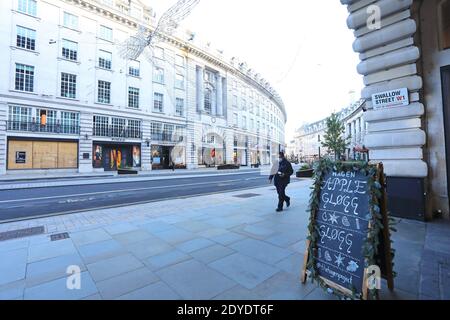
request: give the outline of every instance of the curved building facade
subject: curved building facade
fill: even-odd
[[[270,155],[285,148],[285,133],[286,113],[283,102],[267,81],[235,58],[227,60],[221,52],[196,42],[192,34],[180,32],[173,36],[161,36],[151,51],[148,47],[137,60],[130,61],[122,58],[119,45],[137,33],[140,24],[150,29],[155,23],[153,10],[139,1],[95,0],[13,0],[2,1],[0,15],[1,49],[0,70],[10,71],[1,74],[0,89],[0,173],[63,171],[74,172],[89,172],[133,168],[141,171],[174,167],[192,169],[202,166],[225,164],[237,164],[245,166],[270,163]]]

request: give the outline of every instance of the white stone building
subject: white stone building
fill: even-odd
[[[0,174],[6,174],[55,171],[86,172],[134,168],[140,170],[167,168],[173,163],[180,168],[196,168],[204,165],[270,163],[270,153],[284,149],[286,113],[282,100],[266,80],[236,59],[226,59],[222,53],[194,41],[191,35],[180,31],[175,36],[163,36],[152,51],[148,49],[135,61],[125,61],[119,53],[120,44],[137,32],[139,24],[151,30],[155,23],[154,10],[137,0],[6,0],[0,2],[0,159]]]
[[[368,131],[365,142],[370,151],[370,159],[383,162],[388,179],[389,210],[397,215],[422,219],[432,218],[433,214],[442,213],[444,217],[449,218],[449,181],[450,160],[448,156],[450,147],[450,11],[450,0],[341,0],[342,4],[347,5],[349,16],[347,20],[348,27],[354,31],[355,39],[352,49],[360,55],[361,62],[356,69],[364,78],[365,87],[360,95],[367,100],[367,111],[363,117],[368,123]],[[372,94],[401,88],[408,88],[410,105],[405,106],[373,110]]]
[[[323,147],[322,146],[327,127],[325,118],[313,123],[303,125],[296,131],[295,138],[295,151],[299,156],[299,161],[309,162],[318,160],[319,158],[328,154],[330,151]],[[348,149],[346,153],[347,158],[352,159],[354,158],[354,149],[364,145],[365,129],[363,129],[366,125],[363,119],[363,115],[364,101],[361,100],[354,103],[338,112],[338,116],[346,128],[345,137],[350,137]]]

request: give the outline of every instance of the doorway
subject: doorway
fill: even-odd
[[[446,158],[447,180],[447,187],[448,199],[450,199],[450,66],[446,66],[441,68],[442,90],[443,104],[444,124],[445,140]]]

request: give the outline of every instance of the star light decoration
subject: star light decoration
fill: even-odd
[[[329,218],[331,223],[334,224],[334,223],[339,224],[337,220],[338,218],[338,217],[335,213],[331,213],[333,214],[330,214]]]
[[[120,45],[120,54],[124,59],[133,60],[137,59],[144,51],[147,48],[153,49],[154,45],[159,41],[162,35],[172,35],[178,27],[180,22],[186,18],[200,1],[201,0],[179,0],[165,12],[164,12],[153,31],[143,26],[139,26],[137,34],[131,37]]]

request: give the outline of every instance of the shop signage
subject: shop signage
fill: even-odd
[[[407,106],[410,104],[409,99],[409,93],[407,88],[402,88],[379,93],[373,94],[372,97],[373,108],[376,110],[385,108],[403,106]]]
[[[117,142],[124,142],[127,140],[124,138],[112,138],[112,141]]]
[[[18,164],[25,164],[26,162],[26,152],[24,151],[18,151],[16,152],[16,156],[15,163]]]
[[[383,271],[389,281],[389,288],[393,286],[393,280],[390,244],[388,229],[388,219],[385,205],[384,188],[380,187],[384,184],[382,166],[372,167],[372,169],[365,167],[357,168],[357,165],[350,164],[343,170],[338,170],[332,166],[321,175],[320,181],[316,181],[316,190],[312,197],[317,200],[317,207],[312,208],[310,231],[314,230],[308,241],[302,281],[306,280],[306,269],[314,270],[316,277],[326,285],[348,296],[357,295],[367,299],[368,289],[381,289],[379,288],[369,288],[367,280],[369,266],[375,266]],[[377,252],[374,256],[372,261],[367,257],[368,252]],[[380,229],[378,225],[374,227],[375,220],[377,224],[383,225],[384,229]],[[372,247],[375,243],[379,243],[378,248]],[[380,239],[374,242],[372,236]],[[374,185],[378,186],[382,189],[376,189]],[[373,201],[377,203],[376,208]]]

